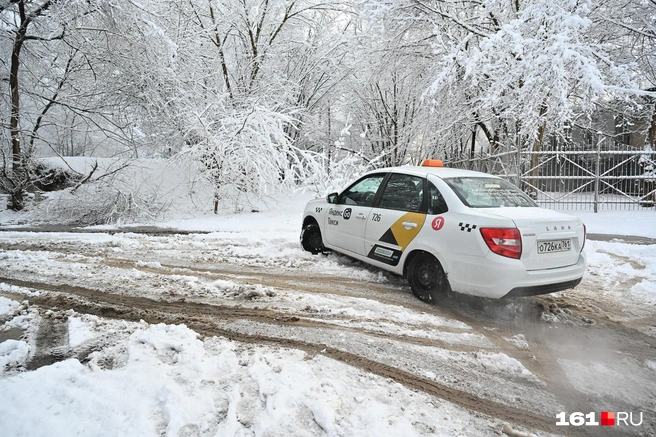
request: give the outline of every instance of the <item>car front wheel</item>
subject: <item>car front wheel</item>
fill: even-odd
[[[303,227],[301,234],[301,243],[304,250],[310,252],[314,254],[322,253],[326,251],[325,247],[324,247],[320,229],[318,225],[314,222],[310,222]]]
[[[422,253],[413,257],[408,265],[407,274],[408,281],[414,295],[422,301],[427,302],[442,300],[447,294],[449,285],[444,271],[441,265],[437,259],[431,255],[426,253]]]

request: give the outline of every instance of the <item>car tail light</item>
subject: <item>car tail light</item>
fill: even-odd
[[[491,251],[497,254],[514,259],[518,259],[521,257],[522,247],[521,234],[517,228],[481,228],[480,231],[484,240]]]
[[[585,224],[583,224],[584,232],[583,243],[581,247],[581,252],[582,252],[586,242],[587,236],[587,228]]]

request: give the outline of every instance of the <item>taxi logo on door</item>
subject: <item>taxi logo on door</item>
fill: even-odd
[[[433,230],[438,231],[444,226],[445,221],[443,217],[442,216],[438,216],[432,221],[431,225],[433,229]]]

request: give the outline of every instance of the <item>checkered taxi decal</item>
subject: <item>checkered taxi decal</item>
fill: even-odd
[[[478,225],[465,224],[461,222],[459,224],[461,232],[462,231],[470,232],[478,227],[476,226]]]

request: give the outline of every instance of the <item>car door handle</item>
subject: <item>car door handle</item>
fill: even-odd
[[[366,219],[366,217],[363,213],[359,213],[356,217],[359,219]]]
[[[418,225],[416,223],[409,221],[407,221],[402,223],[403,227],[408,230],[415,228],[417,228]]]

